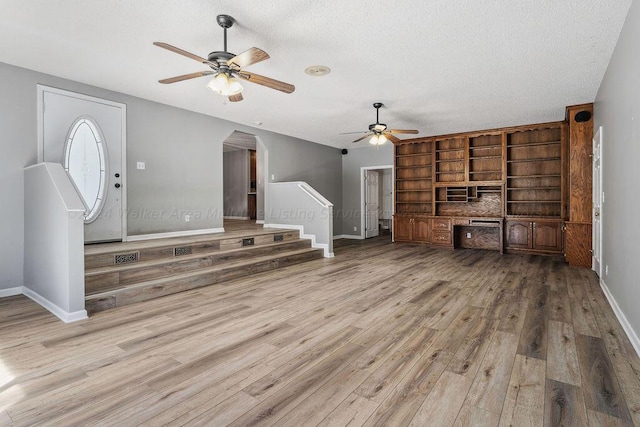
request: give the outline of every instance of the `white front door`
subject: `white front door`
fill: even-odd
[[[592,268],[601,278],[601,258],[602,242],[601,238],[602,230],[602,204],[603,200],[602,177],[601,161],[602,149],[602,127],[600,127],[596,133],[593,140],[593,193],[592,198],[593,202],[592,233]]]
[[[378,216],[379,195],[378,191],[378,172],[367,170],[365,173],[365,183],[366,187],[365,196],[365,231],[365,238],[375,237],[379,235]]]
[[[88,208],[88,213],[95,209],[85,222],[85,242],[122,241],[125,236],[125,187],[124,137],[126,105],[52,88],[38,86],[40,116],[39,121],[40,140],[39,161],[60,163],[66,169]],[[74,145],[81,148],[71,149]]]

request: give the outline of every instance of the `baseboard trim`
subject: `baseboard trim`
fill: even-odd
[[[87,319],[88,317],[86,310],[81,310],[73,312],[68,312],[59,307],[39,294],[26,287],[22,287],[22,293],[49,311],[65,323],[75,322],[80,320]]]
[[[600,286],[603,292],[614,312],[618,320],[622,326],[634,349],[640,358],[640,339],[636,333],[616,301],[609,289],[604,280],[600,279]]]
[[[8,297],[12,296],[21,295],[23,294],[23,288],[24,287],[20,286],[19,287],[15,287],[6,289],[0,289],[0,298]]]
[[[256,220],[256,224],[260,224],[264,225],[265,223],[265,221],[263,220]]]
[[[248,216],[224,216],[223,219],[238,220],[250,220],[250,217]]]
[[[319,248],[323,249],[325,258],[334,258],[334,253],[329,251],[329,246],[330,245],[316,242],[316,236],[309,234],[304,234],[304,228],[302,225],[282,224],[264,224],[263,227],[266,228],[275,228],[294,229],[299,231],[300,238],[307,239],[311,240],[311,246],[315,248]]]
[[[365,240],[363,239],[365,238],[360,235],[353,235],[343,234],[341,235],[337,235],[333,236],[333,238],[334,240],[339,239],[346,239],[361,240]]]
[[[134,241],[149,240],[166,238],[191,236],[203,234],[223,233],[225,228],[212,228],[210,229],[188,230],[183,231],[171,232],[149,234],[139,235],[131,235],[127,237],[127,241]]]

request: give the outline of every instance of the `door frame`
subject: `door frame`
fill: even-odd
[[[360,197],[360,211],[361,215],[360,238],[365,240],[366,236],[365,230],[366,222],[366,217],[365,219],[366,211],[365,201],[366,195],[366,180],[365,182],[366,171],[371,170],[383,170],[390,169],[392,174],[392,190],[393,194],[392,198],[392,202],[395,195],[395,173],[393,165],[382,165],[378,166],[368,166],[360,168],[360,188],[361,192]],[[391,224],[392,239],[393,241],[393,216]],[[392,203],[393,215],[395,213],[395,203]]]
[[[603,259],[603,255],[602,251],[603,247],[603,206],[604,202],[603,177],[603,127],[599,126],[595,133],[592,141],[595,146],[596,140],[599,148],[598,158],[599,157],[600,168],[598,184],[600,192],[597,196],[599,199],[599,226],[597,231],[599,235],[597,252],[600,256],[598,270],[595,270],[595,256],[592,256],[592,270],[596,272],[600,280],[602,279]],[[595,240],[596,228],[592,227],[592,241],[593,249],[595,249]],[[592,183],[593,188],[592,197],[595,197],[596,182],[595,179]],[[595,224],[595,210],[592,206],[592,224]],[[592,153],[592,158],[595,162],[596,153]],[[592,175],[594,165],[592,160]]]
[[[44,160],[44,134],[43,130],[44,108],[44,93],[47,92],[70,97],[78,99],[102,104],[118,108],[120,108],[121,114],[121,144],[122,142],[121,157],[122,166],[121,173],[121,184],[125,190],[121,192],[121,230],[123,243],[127,241],[127,196],[128,190],[127,181],[126,140],[126,104],[108,100],[79,93],[44,85],[37,84],[37,162],[41,164]]]

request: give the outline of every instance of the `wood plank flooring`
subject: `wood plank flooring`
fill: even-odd
[[[590,271],[566,266],[561,259],[469,249],[449,251],[408,244],[392,244],[384,237],[365,241],[336,241],[334,259],[322,259],[99,313],[84,321],[66,325],[22,295],[0,299],[0,425],[147,425],[405,426],[569,426],[600,425],[640,426],[640,362]]]

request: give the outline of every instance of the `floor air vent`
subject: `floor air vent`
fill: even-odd
[[[274,236],[274,242],[279,242],[284,241],[284,236],[281,234],[277,234],[275,235]]]
[[[192,246],[184,246],[182,247],[175,247],[174,250],[174,256],[192,255]]]
[[[120,254],[116,254],[114,257],[114,264],[116,265],[121,264],[125,264],[138,262],[139,254],[139,252],[134,252],[132,253]]]
[[[242,239],[242,246],[253,246],[254,244],[254,238],[244,238],[246,239]]]

